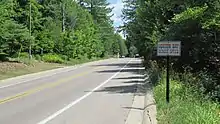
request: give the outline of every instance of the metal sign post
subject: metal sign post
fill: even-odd
[[[170,56],[181,56],[181,42],[179,41],[162,41],[158,43],[157,50],[157,56],[166,56],[167,58],[167,62],[166,64],[167,68],[166,73],[167,71],[166,82],[166,100],[168,104],[170,100],[170,81],[169,83],[170,79],[169,81],[170,72],[169,74],[170,70]]]
[[[166,82],[167,82],[166,85],[166,100],[168,104],[170,99],[169,97],[170,95],[169,96],[170,90],[169,92],[170,88],[170,82],[169,81],[170,77],[169,79],[170,75],[169,74],[170,70],[170,66],[169,62],[170,64],[169,60],[170,58],[171,57],[167,56],[167,69],[166,73],[167,71]]]

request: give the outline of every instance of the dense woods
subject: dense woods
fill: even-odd
[[[0,3],[0,59],[3,60],[10,58],[28,57],[37,59],[42,58],[46,61],[63,63],[63,60],[76,59],[85,59],[98,58],[125,52],[120,52],[121,48],[126,46],[119,46],[124,44],[125,40],[115,31],[111,18],[110,20],[112,8],[108,7],[109,3],[105,0],[81,0],[77,1],[71,0],[1,0]]]
[[[127,43],[130,49],[135,46],[140,54],[144,57],[147,62],[150,60],[156,60],[159,65],[159,69],[165,67],[165,63],[166,59],[161,57],[156,57],[156,45],[158,41],[169,40],[182,41],[182,57],[173,57],[171,64],[177,77],[180,72],[179,79],[184,78],[183,73],[192,74],[194,78],[188,80],[188,85],[195,87],[200,91],[210,97],[214,100],[220,100],[220,30],[220,2],[217,0],[157,0],[125,0],[125,6],[123,11],[124,15],[125,24],[123,28],[126,32],[127,36]],[[132,50],[128,52],[132,55]]]

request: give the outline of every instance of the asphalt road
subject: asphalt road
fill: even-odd
[[[138,59],[125,58],[123,59],[111,59],[88,64],[77,68],[63,70],[59,73],[39,78],[35,78],[26,76],[22,82],[19,80],[11,80],[1,83],[0,84],[0,124],[77,124],[124,124],[128,116],[133,101],[133,97],[136,90],[136,79],[138,79],[138,71],[141,61]]]

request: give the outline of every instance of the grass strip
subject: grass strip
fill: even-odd
[[[164,78],[163,78],[158,85],[154,87],[154,95],[157,105],[157,116],[158,124],[220,124],[220,104],[214,102],[210,100],[205,100],[201,94],[195,91],[195,89],[183,85],[183,82],[177,81],[172,80],[170,86],[170,95],[171,100],[169,104],[166,103],[165,96],[165,90],[166,86]]]

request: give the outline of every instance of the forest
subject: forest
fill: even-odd
[[[110,3],[106,0],[0,0],[0,76],[12,70],[1,71],[4,62],[9,62],[27,63],[23,60],[30,62],[34,60],[47,63],[46,67],[51,66],[56,63],[63,64],[70,62],[82,60],[96,60],[110,57],[123,56],[127,56],[134,57],[137,53],[144,59],[143,63],[146,68],[146,73],[149,74],[150,82],[153,86],[154,94],[157,106],[158,114],[158,123],[165,124],[216,124],[220,122],[220,24],[220,0],[122,0],[124,7],[122,13],[124,24],[119,27],[114,27],[113,20],[111,20],[113,8],[109,7]],[[157,43],[161,41],[181,41],[181,57],[170,57],[171,75],[171,88],[170,86],[171,102],[168,104],[165,103],[165,80],[166,57],[157,57]],[[14,73],[1,79],[15,76]],[[27,74],[27,70],[23,70],[23,74]],[[124,39],[120,34],[124,33]],[[84,63],[80,61],[79,64]]]
[[[127,34],[127,40],[129,47],[135,46],[140,54],[144,56],[145,60],[159,60],[157,61],[159,65],[165,67],[165,61],[166,59],[156,56],[156,46],[158,41],[168,40],[173,41],[182,41],[182,53],[181,57],[176,57],[172,58],[172,68],[177,72],[183,72],[186,70],[199,75],[203,75],[201,77],[207,78],[207,81],[200,85],[205,88],[204,92],[209,94],[218,99],[220,98],[220,30],[220,2],[217,0],[193,0],[195,1],[188,0],[184,1],[180,0],[153,0],[149,1],[143,0],[126,0],[126,6],[124,9],[124,17],[126,21],[124,28]]]
[[[107,0],[82,0],[78,1],[68,0],[1,0],[0,3],[0,61],[7,61],[12,58],[18,59],[23,57],[31,59],[44,60],[42,61],[51,62],[62,63],[66,60],[77,59],[84,59],[103,58],[103,57],[116,55],[119,53],[122,55],[127,55],[126,51],[125,40],[120,36],[118,31],[114,28],[112,19],[110,19],[112,15],[112,8],[110,8]]]
[[[123,29],[127,35],[127,44],[129,49],[129,53],[132,54],[132,48],[136,47],[141,56],[144,56],[145,62],[145,66],[150,70],[152,79],[151,81],[155,86],[155,95],[158,107],[158,118],[160,123],[191,123],[195,124],[208,123],[219,123],[219,112],[220,90],[220,0],[124,0],[125,4],[123,15],[125,23]],[[156,82],[166,82],[162,80],[167,76],[163,73],[166,66],[166,57],[157,57],[157,43],[160,41],[181,41],[182,48],[181,53],[181,57],[171,57],[170,67],[171,65],[171,106],[165,104],[165,91],[166,85],[161,83],[159,84]]]

